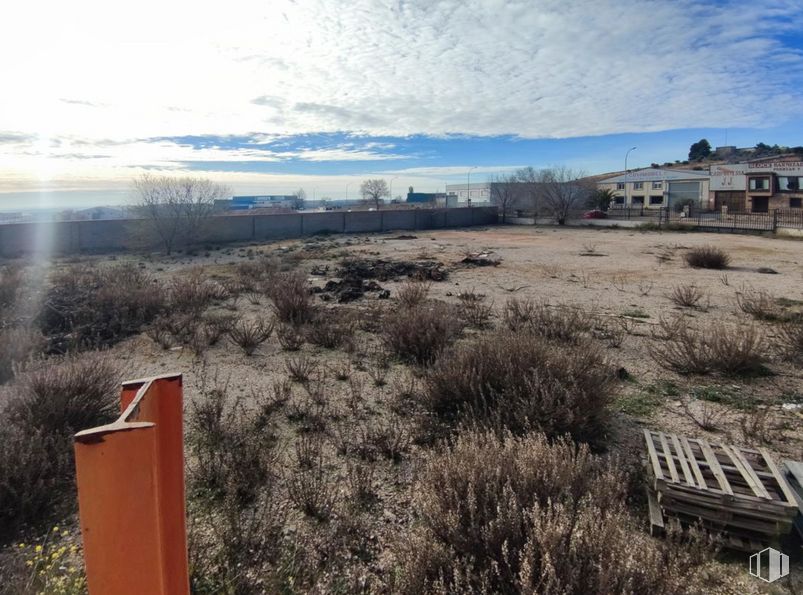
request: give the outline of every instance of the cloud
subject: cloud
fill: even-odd
[[[226,9],[187,0],[116,3],[82,0],[67,3],[48,0],[20,4],[6,19],[7,28],[0,40],[0,55],[16,57],[0,62],[0,75],[10,91],[0,94],[0,127],[1,135],[6,176],[36,169],[42,175],[55,166],[27,163],[34,158],[128,168],[141,165],[177,168],[190,161],[210,162],[387,160],[409,156],[391,148],[323,144],[285,149],[260,143],[318,133],[349,133],[387,137],[432,136],[510,136],[524,138],[557,138],[702,127],[761,127],[803,116],[803,54],[791,44],[803,19],[803,5],[797,0],[725,0],[717,2],[638,0],[356,0],[346,3],[333,0],[236,0]],[[253,145],[199,147],[162,139],[193,135],[201,137],[240,135]],[[63,145],[47,151],[53,138]],[[72,159],[80,152],[92,159]]]

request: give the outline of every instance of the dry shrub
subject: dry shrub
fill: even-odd
[[[334,349],[340,347],[346,343],[350,342],[354,334],[355,326],[347,316],[341,316],[337,310],[317,311],[306,328],[305,336],[309,343],[328,349]]]
[[[191,463],[189,475],[191,491],[194,497],[219,504],[229,499],[230,503],[242,508],[254,502],[264,488],[275,480],[274,471],[275,457],[274,448],[276,440],[268,419],[259,408],[246,406],[242,393],[233,397],[227,382],[204,371],[201,375],[199,396],[190,403],[187,432]]]
[[[189,467],[189,535],[190,577],[193,593],[248,593],[260,591],[259,571],[276,560],[280,550],[282,522],[286,514],[277,495],[278,489],[275,448],[276,441],[269,418],[262,407],[248,408],[241,397],[232,397],[226,383],[204,371],[201,375],[201,393],[190,405],[187,429],[187,440],[191,463]]]
[[[172,311],[200,315],[212,301],[217,292],[216,284],[205,278],[203,269],[195,269],[185,276],[173,278],[168,287],[168,301]]]
[[[0,330],[0,384],[4,383],[12,378],[15,367],[31,360],[40,354],[45,346],[44,338],[37,329],[18,327],[12,327]]]
[[[274,320],[268,320],[261,319],[251,320],[240,319],[234,322],[229,329],[228,334],[231,341],[243,349],[244,353],[249,356],[253,354],[259,346],[267,340],[273,332],[274,324]]]
[[[281,263],[279,259],[275,257],[262,256],[251,261],[244,262],[237,265],[235,277],[243,291],[250,292],[263,292],[267,291],[274,276],[278,274],[281,269]]]
[[[589,333],[595,324],[595,317],[581,308],[573,306],[562,305],[552,306],[546,303],[536,303],[531,300],[519,300],[512,298],[507,302],[503,311],[503,316],[506,326],[513,331],[525,330],[548,338],[573,343],[579,341]]]
[[[5,414],[8,421],[21,427],[40,429],[49,433],[70,435],[81,430],[90,428],[115,418],[119,413],[118,395],[121,378],[111,359],[102,355],[89,355],[79,358],[66,358],[53,360],[32,369],[18,378],[14,390],[16,397],[9,402]]]
[[[347,461],[347,474],[346,476],[351,496],[355,502],[362,505],[366,505],[375,501],[377,497],[377,487],[375,479],[375,469],[373,465],[367,464],[357,461]]]
[[[432,282],[415,280],[410,279],[401,284],[397,292],[397,297],[402,307],[409,308],[415,307],[423,303],[427,298]]]
[[[390,314],[386,319],[383,337],[385,346],[396,355],[404,360],[423,365],[430,365],[445,348],[455,340],[462,330],[462,324],[452,307],[442,302],[430,302],[417,308],[410,309],[404,308]]]
[[[109,359],[99,356],[51,360],[48,365],[32,369],[17,378],[12,395],[3,408],[4,422],[0,427],[0,539],[4,539],[24,525],[40,527],[52,519],[71,514],[75,505],[72,437],[75,432],[110,422],[118,413],[119,374]]]
[[[218,343],[221,338],[229,332],[235,320],[234,316],[230,314],[220,313],[212,313],[204,316],[203,320],[204,326],[204,331],[209,345],[214,345]]]
[[[758,320],[765,321],[777,321],[785,318],[785,312],[779,305],[774,297],[765,290],[757,290],[751,287],[743,286],[740,290],[736,292],[736,302],[741,311],[749,315]]]
[[[303,354],[296,357],[290,357],[285,361],[286,368],[291,379],[300,383],[304,383],[308,381],[310,377],[317,368],[317,364],[315,360],[306,355]]]
[[[51,350],[64,351],[73,348],[108,346],[138,332],[164,310],[165,302],[159,287],[153,278],[134,265],[120,265],[111,267],[70,266],[53,274],[39,321],[43,333],[51,339]]]
[[[304,343],[304,335],[293,326],[288,324],[279,324],[277,331],[277,337],[282,348],[286,351],[298,351]]]
[[[701,301],[705,296],[705,292],[694,285],[677,285],[673,290],[669,297],[672,302],[678,306],[689,308],[696,308]]]
[[[786,356],[797,361],[803,361],[803,318],[797,318],[784,321],[778,328],[780,340],[781,349]]]
[[[156,318],[150,326],[146,329],[145,334],[164,350],[170,349],[174,343],[174,339],[170,322],[166,317],[161,316]]]
[[[493,303],[489,304],[484,303],[485,296],[477,293],[472,290],[458,295],[458,299],[461,301],[460,312],[461,316],[469,326],[478,329],[483,329],[487,327],[493,312]]]
[[[450,425],[466,420],[519,433],[537,429],[552,437],[566,433],[578,440],[593,441],[603,432],[607,418],[606,406],[611,402],[613,375],[600,349],[591,343],[572,346],[550,342],[531,333],[496,333],[457,347],[439,360],[425,378],[424,406],[440,420]]]
[[[708,431],[715,431],[719,428],[723,415],[723,411],[716,406],[706,400],[685,398],[681,400],[682,409],[687,418],[692,421],[702,429]]]
[[[24,267],[17,265],[7,265],[0,268],[0,322],[4,319],[5,311],[12,308],[16,302],[24,281]]]
[[[336,501],[335,486],[327,470],[326,462],[322,450],[319,445],[317,452],[307,468],[298,468],[291,472],[287,480],[288,497],[305,514],[320,520],[326,520],[330,517]]]
[[[415,488],[414,508],[421,522],[403,541],[399,558],[401,570],[394,590],[401,593],[530,593],[584,595],[590,593],[648,593],[668,595],[689,590],[697,568],[705,559],[703,545],[695,539],[692,547],[651,539],[624,507],[624,474],[612,464],[590,454],[587,448],[562,438],[550,443],[544,435],[538,434],[517,438],[473,431],[459,435],[452,449],[426,455],[423,473]]]
[[[503,310],[503,320],[508,329],[512,331],[520,331],[527,327],[535,317],[536,305],[532,300],[528,299],[520,300],[516,298],[511,298],[506,303]]]
[[[603,340],[609,347],[618,348],[623,344],[625,338],[628,334],[628,329],[626,325],[630,322],[629,319],[623,319],[629,321],[624,323],[622,319],[618,318],[608,320],[599,319],[594,331],[596,337]]]
[[[711,372],[737,376],[759,375],[766,372],[765,364],[768,358],[762,333],[756,326],[748,325],[733,327],[717,324],[698,330],[693,330],[683,316],[661,319],[650,354],[660,366],[686,374],[705,374]]]
[[[299,325],[309,322],[312,318],[315,310],[309,286],[305,275],[299,271],[280,273],[274,276],[270,287],[266,290],[273,302],[273,307],[277,317],[280,321],[294,325]]]
[[[724,269],[728,268],[731,258],[725,251],[715,246],[701,246],[692,248],[685,253],[683,257],[688,266],[695,268],[718,269]]]

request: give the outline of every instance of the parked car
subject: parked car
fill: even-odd
[[[588,211],[583,214],[583,219],[604,219],[608,217],[607,212],[597,209],[593,209],[595,210]]]

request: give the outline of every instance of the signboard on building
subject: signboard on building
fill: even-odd
[[[775,172],[793,176],[803,176],[803,161],[776,161],[772,162],[764,162],[748,164],[748,168],[747,173],[771,173]]]
[[[711,166],[710,190],[714,191],[744,191],[746,188],[745,175],[749,164],[737,164],[715,165]]]

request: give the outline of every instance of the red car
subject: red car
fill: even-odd
[[[608,217],[606,212],[596,209],[583,213],[583,219],[605,219]]]

